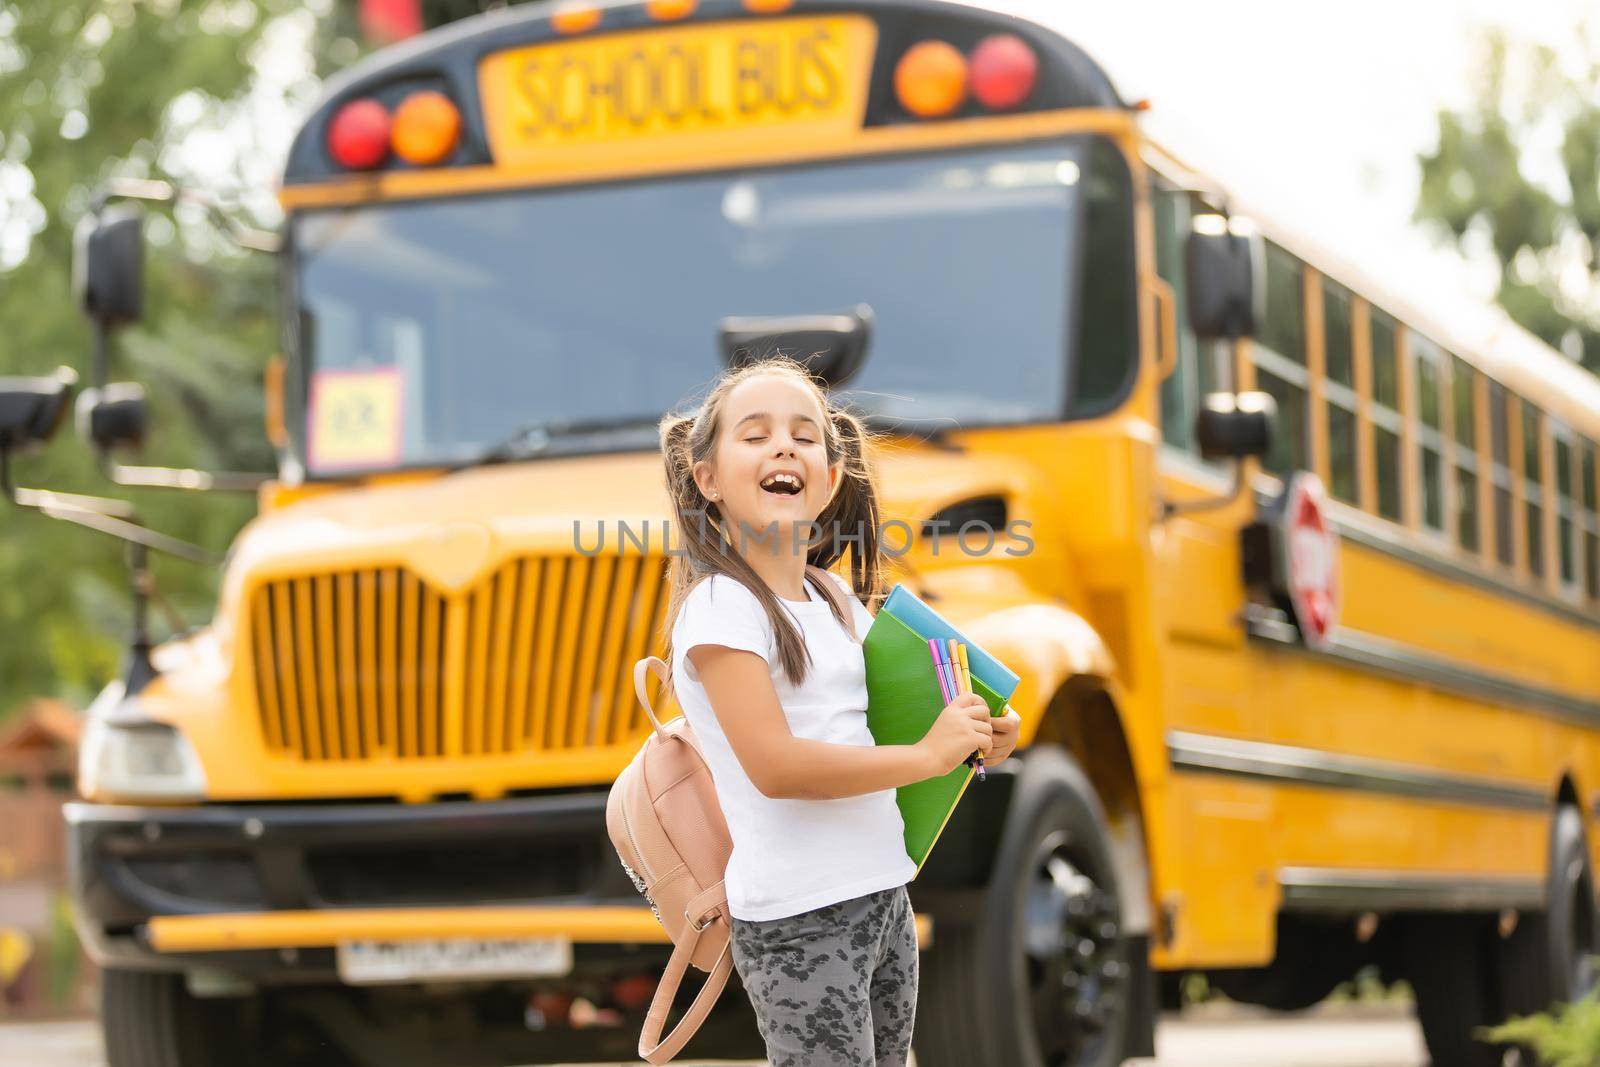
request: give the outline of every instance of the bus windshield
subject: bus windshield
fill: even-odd
[[[521,426],[538,420],[649,420],[686,401],[721,368],[717,329],[723,317],[841,312],[864,302],[876,313],[866,364],[837,395],[855,410],[960,427],[1042,421],[1063,415],[1075,315],[1073,256],[1083,138],[1050,142],[653,181],[305,212],[291,224],[301,354],[309,373],[307,465],[310,472],[468,462]],[[378,411],[376,439],[347,448],[318,413],[354,396]]]

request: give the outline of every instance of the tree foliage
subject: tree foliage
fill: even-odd
[[[158,178],[215,189],[218,170],[243,184],[251,138],[240,131],[244,100],[262,87],[256,68],[275,21],[292,19],[324,53],[357,53],[356,42],[338,37],[330,4],[317,13],[285,0],[0,0],[0,375],[44,374],[65,363],[88,385],[92,334],[69,292],[72,234],[97,189],[112,177]],[[146,216],[145,317],[114,340],[109,379],[141,381],[151,397],[151,433],[144,455],[122,461],[229,470],[271,471],[275,460],[263,430],[262,368],[277,346],[276,266],[269,255],[237,249],[200,211],[155,209]],[[0,502],[0,718],[32,694],[50,693],[81,704],[116,671],[131,616],[124,547],[104,535]],[[18,484],[129,498],[147,525],[221,552],[256,508],[251,495],[125,489],[103,478],[86,443],[66,427],[47,448],[12,462]],[[189,625],[206,622],[215,599],[217,572],[180,561],[154,559],[158,585]],[[271,227],[274,217],[240,207],[243,222]]]
[[[1438,113],[1438,148],[1421,156],[1421,184],[1415,218],[1440,228],[1465,252],[1487,252],[1499,265],[1498,301],[1518,324],[1600,374],[1600,45],[1597,36],[1580,30],[1571,40],[1579,55],[1562,55],[1547,46],[1515,42],[1501,31],[1488,31],[1481,37],[1476,96],[1469,108]]]

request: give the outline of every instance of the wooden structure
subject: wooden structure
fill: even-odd
[[[83,1004],[83,985],[93,968],[78,950],[63,952],[54,941],[66,935],[56,913],[65,887],[66,865],[61,804],[73,797],[78,745],[82,729],[82,716],[58,699],[37,698],[26,705],[0,733],[0,866],[0,1015],[33,1015],[75,1010]],[[50,973],[68,967],[72,974]]]

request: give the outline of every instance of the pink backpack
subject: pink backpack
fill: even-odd
[[[639,1056],[650,1064],[663,1064],[674,1058],[707,1017],[732,971],[731,928],[724,878],[732,844],[709,767],[685,715],[661,723],[651,705],[646,686],[646,673],[655,673],[665,686],[668,665],[657,656],[642,658],[634,666],[634,690],[654,729],[614,782],[608,796],[606,816],[608,834],[625,869],[673,941],[674,949],[652,999],[640,1037]],[[683,1017],[664,1040],[660,1033],[689,964],[710,974]],[[840,603],[841,592],[821,568],[809,566],[833,603],[840,606],[853,636],[854,622],[849,605]]]

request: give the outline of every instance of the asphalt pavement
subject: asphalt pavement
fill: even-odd
[[[1392,1011],[1258,1017],[1247,1015],[1225,1018],[1209,1016],[1164,1019],[1157,1034],[1158,1058],[1129,1061],[1129,1067],[1394,1067],[1425,1067],[1427,1060],[1418,1028],[1410,1016]],[[0,1063],[46,1067],[104,1067],[97,1029],[92,1019],[25,1023],[0,1021]],[[686,1063],[681,1067],[705,1067]]]

